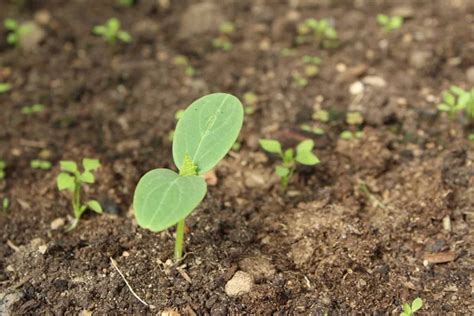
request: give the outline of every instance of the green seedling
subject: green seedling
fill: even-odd
[[[364,138],[364,131],[357,131],[355,132],[347,130],[345,131],[344,131],[338,136],[342,139],[346,140],[359,139]]]
[[[301,74],[300,72],[296,71],[295,70],[292,75],[293,80],[297,86],[301,87],[302,88],[307,86],[308,84],[308,79]]]
[[[103,25],[98,25],[93,28],[93,33],[104,38],[110,45],[115,45],[117,41],[121,41],[125,43],[129,43],[132,41],[132,37],[128,32],[121,30],[121,25],[120,21],[116,18],[111,18]]]
[[[0,180],[1,180],[5,179],[6,175],[6,170],[5,172],[6,166],[6,165],[5,161],[1,160],[0,161]]]
[[[316,76],[319,72],[319,65],[320,65],[322,61],[319,57],[306,55],[303,58],[304,68],[304,72],[305,76],[311,78]]]
[[[135,4],[135,0],[117,0],[117,3],[122,6],[127,7],[131,7]]]
[[[6,197],[5,196],[2,200],[2,210],[5,214],[8,210],[10,205],[10,202],[8,198]]]
[[[312,126],[308,124],[301,124],[300,127],[303,131],[309,132],[314,134],[317,135],[324,135],[325,133],[323,129],[319,127]]]
[[[72,205],[74,213],[74,220],[68,231],[74,229],[77,225],[82,214],[88,209],[100,214],[103,212],[102,208],[99,202],[95,200],[90,200],[83,204],[81,201],[81,189],[84,184],[93,184],[95,181],[95,177],[92,172],[96,170],[101,166],[99,160],[95,159],[88,159],[86,158],[82,160],[83,172],[80,172],[77,164],[73,161],[60,161],[60,168],[62,172],[57,176],[57,186],[60,191],[67,190],[72,194]]]
[[[286,57],[291,57],[296,55],[297,51],[295,49],[287,48],[283,48],[280,52],[281,56]]]
[[[226,22],[222,23],[219,28],[219,36],[213,39],[212,44],[214,48],[220,49],[224,51],[228,51],[232,50],[233,46],[232,42],[231,41],[231,36],[235,31],[235,25],[231,22]]]
[[[45,105],[41,104],[34,104],[30,106],[25,106],[21,109],[21,113],[26,115],[30,115],[40,113],[44,111],[45,107]]]
[[[173,62],[176,65],[184,68],[184,70],[185,74],[189,77],[193,77],[196,73],[196,69],[191,66],[187,57],[183,55],[178,55],[174,57]]]
[[[437,106],[439,111],[448,113],[449,117],[453,119],[458,115],[464,111],[466,115],[472,119],[474,119],[474,88],[467,91],[457,86],[451,86],[449,90],[443,91],[443,102]]]
[[[361,113],[357,112],[348,112],[346,115],[346,123],[350,125],[361,125],[364,121],[364,119]]]
[[[468,140],[473,141],[474,141],[474,133],[470,133],[468,136]]]
[[[7,43],[13,46],[19,46],[21,38],[23,36],[31,31],[31,27],[26,25],[22,25],[18,23],[15,19],[8,18],[4,20],[4,26],[9,32],[6,39]]]
[[[182,258],[185,223],[186,217],[200,204],[207,192],[207,185],[202,175],[209,171],[219,163],[235,143],[243,123],[244,112],[242,105],[238,99],[230,94],[220,93],[215,93],[203,97],[193,102],[184,112],[176,127],[173,140],[173,160],[180,173],[167,169],[155,169],[148,172],[140,179],[135,190],[133,204],[138,225],[154,232],[159,232],[176,225],[176,238],[174,256],[177,261]]]
[[[388,16],[383,14],[379,14],[376,19],[379,25],[382,26],[385,32],[390,32],[394,30],[398,29],[403,25],[404,21],[403,17],[399,16]]]
[[[0,94],[8,92],[10,89],[11,91],[11,85],[8,83],[0,83]]]
[[[314,120],[319,121],[323,123],[327,123],[330,119],[330,115],[328,111],[324,110],[317,110],[313,113],[312,117]]]
[[[328,19],[324,19],[318,20],[313,18],[309,18],[303,22],[298,25],[297,29],[298,35],[296,40],[298,44],[311,43],[313,42],[320,46],[324,48],[333,48],[338,46],[338,34],[336,30]]]
[[[257,102],[258,104],[258,96],[253,92],[245,92],[243,96],[245,108],[244,107],[245,114],[251,115],[255,113]]]
[[[415,312],[422,308],[423,304],[422,299],[418,297],[419,298],[414,299],[410,306],[407,302],[403,306],[403,312],[399,315],[402,316],[411,316],[415,315]]]
[[[47,170],[51,169],[52,165],[51,162],[50,162],[46,160],[36,159],[30,161],[30,166],[34,169]]]
[[[313,154],[314,140],[304,140],[297,145],[295,149],[290,148],[283,151],[280,141],[269,139],[261,139],[259,142],[261,147],[266,151],[270,153],[278,154],[282,160],[281,164],[276,166],[275,170],[276,174],[280,177],[281,185],[284,191],[288,186],[289,182],[295,171],[297,163],[304,165],[309,165],[309,166],[318,164],[320,161],[317,156]]]

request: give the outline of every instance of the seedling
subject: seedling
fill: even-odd
[[[103,212],[102,208],[99,202],[95,200],[90,200],[83,204],[81,202],[81,189],[84,184],[93,184],[95,181],[95,177],[92,172],[96,170],[101,166],[99,160],[95,159],[88,159],[86,158],[82,160],[83,172],[80,172],[77,164],[73,161],[60,161],[60,168],[62,172],[57,176],[57,186],[60,191],[67,190],[71,192],[72,196],[72,205],[74,213],[74,220],[68,231],[74,229],[77,225],[82,214],[88,209],[100,214]]]
[[[338,35],[336,30],[328,19],[316,20],[318,19],[310,18],[303,22],[298,25],[297,29],[298,35],[296,40],[298,44],[310,43],[313,42],[319,45],[324,48],[333,48],[338,46]]]
[[[319,127],[317,127],[307,124],[301,124],[300,127],[303,131],[309,132],[314,134],[317,135],[324,135],[325,133],[323,129]]]
[[[415,312],[422,308],[423,304],[422,299],[418,297],[419,298],[414,299],[410,306],[407,302],[403,306],[403,312],[399,315],[402,316],[411,316],[415,315]]]
[[[361,113],[357,112],[348,112],[346,115],[346,123],[350,125],[361,125],[364,121],[364,119]]]
[[[449,90],[443,91],[443,102],[437,106],[439,111],[448,113],[449,117],[453,119],[464,110],[467,116],[474,120],[474,87],[469,92],[457,86],[451,86]]]
[[[173,62],[175,65],[180,66],[184,68],[184,71],[187,76],[192,77],[196,74],[196,70],[191,66],[187,57],[183,55],[176,55],[178,56],[174,57]]]
[[[21,113],[25,114],[26,115],[30,115],[40,113],[44,111],[45,107],[45,105],[41,104],[34,104],[30,106],[25,106],[21,109]]]
[[[364,132],[362,131],[356,131],[354,132],[349,130],[345,130],[340,134],[340,138],[344,140],[360,139],[364,137]]]
[[[4,20],[4,26],[9,32],[6,39],[7,43],[13,46],[18,46],[20,43],[21,37],[30,32],[31,31],[31,27],[26,25],[22,25],[18,23],[15,19],[8,18]]]
[[[219,28],[219,36],[213,39],[212,43],[213,47],[220,49],[224,51],[230,51],[233,47],[233,45],[230,38],[231,36],[235,31],[235,25],[231,22],[226,22],[222,23]]]
[[[5,214],[8,210],[10,205],[10,202],[8,198],[6,197],[5,196],[2,200],[2,210]]]
[[[301,87],[307,86],[309,79],[315,77],[319,72],[319,66],[321,63],[321,59],[315,56],[305,55],[302,59],[298,70],[295,70],[292,74],[293,79],[296,84]]]
[[[470,133],[468,136],[468,140],[473,141],[474,141],[474,133]]]
[[[317,110],[313,113],[312,117],[314,120],[319,121],[325,123],[326,123],[329,121],[330,117],[330,115],[328,111],[324,110]]]
[[[0,161],[0,180],[2,180],[6,177],[6,173],[5,168],[6,170],[6,165],[5,161],[1,160]]]
[[[171,170],[159,168],[147,172],[138,183],[134,195],[133,205],[138,225],[154,232],[159,232],[177,224],[174,256],[177,261],[182,258],[185,223],[185,218],[202,202],[207,190],[207,185],[202,175],[212,169],[227,153],[236,141],[243,123],[244,110],[241,103],[236,97],[223,93],[215,93],[203,97],[193,102],[184,112],[176,127],[173,140],[173,160],[179,170],[179,174]]]
[[[135,0],[117,0],[118,4],[125,7],[131,7],[135,4]]]
[[[8,92],[10,89],[11,91],[11,85],[8,83],[0,83],[0,94]]]
[[[283,48],[280,52],[281,56],[286,57],[291,57],[296,55],[296,51],[295,49],[287,48]]]
[[[288,184],[296,169],[297,163],[304,165],[309,165],[309,166],[318,164],[320,161],[316,155],[314,155],[312,151],[314,146],[313,140],[304,140],[297,145],[295,149],[289,148],[283,151],[279,141],[270,139],[261,139],[259,142],[261,147],[266,151],[270,153],[278,154],[282,160],[282,164],[276,166],[275,171],[281,180],[281,185],[284,191],[288,186]]]
[[[244,107],[245,114],[251,115],[254,113],[255,113],[257,102],[258,104],[258,97],[255,93],[251,92],[246,92],[243,97],[244,101],[245,109]]]
[[[394,30],[398,29],[403,25],[404,21],[403,17],[399,16],[388,16],[383,14],[379,14],[378,16],[377,14],[377,21],[380,26],[382,26],[385,32],[390,32]]]
[[[36,160],[31,160],[30,165],[32,168],[37,169],[43,170],[47,170],[51,169],[52,165],[51,162],[50,162],[46,160],[34,159]]]
[[[104,38],[110,45],[115,45],[118,40],[128,44],[132,41],[132,37],[128,32],[121,30],[121,25],[120,21],[116,18],[111,18],[103,25],[98,25],[93,28],[93,33]]]

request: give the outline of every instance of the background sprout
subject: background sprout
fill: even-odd
[[[6,39],[7,43],[14,46],[18,46],[20,42],[22,36],[30,32],[31,28],[28,26],[19,24],[16,20],[9,18],[8,18],[4,20],[4,26],[9,32]]]
[[[93,33],[102,37],[108,42],[113,45],[119,40],[126,43],[130,43],[132,41],[132,37],[128,32],[121,30],[121,26],[120,21],[116,18],[111,18],[103,25],[98,25],[93,28]]]
[[[11,85],[8,83],[0,83],[0,94],[7,92],[10,90],[11,90]]]
[[[404,21],[403,17],[399,16],[388,16],[383,14],[379,14],[376,19],[377,19],[378,24],[383,27],[384,31],[389,32],[398,29],[403,25]]]
[[[34,104],[30,106],[26,106],[21,109],[21,113],[25,114],[26,115],[30,115],[43,112],[45,108],[45,105],[41,104]]]
[[[363,123],[364,119],[361,113],[357,112],[348,112],[346,115],[346,123],[350,125],[360,125]]]
[[[449,90],[443,91],[443,102],[437,106],[439,111],[448,113],[449,117],[453,119],[464,110],[464,111],[469,118],[474,119],[474,87],[469,92],[457,86],[451,86]]]
[[[317,121],[324,122],[322,123],[326,123],[329,121],[330,117],[329,112],[325,110],[318,110],[313,113],[312,118]]]
[[[251,115],[251,114],[255,113],[257,102],[258,104],[258,96],[253,92],[245,92],[243,96],[245,108],[245,114]]]
[[[5,214],[8,211],[10,204],[9,198],[8,197],[4,197],[2,200],[2,210]]]
[[[298,36],[296,40],[298,44],[302,44],[307,43],[314,42],[324,48],[333,48],[338,46],[338,35],[336,30],[328,19],[323,19],[319,20],[312,18],[310,18],[299,24],[297,28]]]
[[[309,166],[318,164],[320,161],[316,155],[314,155],[312,151],[314,146],[313,140],[305,140],[299,143],[296,147],[296,149],[290,148],[283,151],[279,141],[270,139],[261,139],[259,142],[261,147],[266,151],[270,153],[278,154],[282,160],[282,164],[276,166],[275,170],[276,174],[280,177],[283,190],[287,189],[289,181],[294,173],[297,163],[304,165],[309,165]]]
[[[196,74],[196,70],[191,66],[187,57],[183,55],[178,55],[174,57],[173,62],[175,65],[180,66],[184,68],[184,71],[187,76],[192,77]]]
[[[222,23],[219,28],[219,36],[213,39],[212,44],[214,47],[220,49],[224,51],[230,51],[233,47],[232,43],[231,42],[230,37],[235,31],[235,25],[231,22],[227,21],[227,22]]]
[[[35,159],[30,162],[30,166],[35,169],[48,170],[52,167],[52,163],[46,160]]]
[[[138,225],[154,232],[159,232],[177,224],[174,256],[177,261],[182,259],[185,222],[186,217],[198,206],[203,199],[207,191],[207,185],[202,175],[216,166],[224,157],[236,141],[243,123],[243,108],[239,100],[230,94],[220,93],[215,93],[203,97],[195,101],[185,110],[176,127],[173,140],[173,160],[180,173],[167,169],[160,168],[149,171],[139,180],[134,194],[133,205]]]
[[[415,315],[415,312],[422,308],[423,304],[422,299],[418,297],[419,298],[414,299],[412,303],[410,305],[406,303],[403,305],[403,312],[399,315],[402,316],[411,316]]]
[[[0,180],[2,180],[6,177],[6,173],[5,168],[6,170],[6,165],[5,161],[1,160],[0,161]]]
[[[57,177],[57,186],[60,191],[65,190],[70,191],[72,195],[72,205],[74,213],[74,220],[68,231],[74,229],[77,225],[82,214],[88,209],[100,214],[103,212],[102,208],[99,202],[95,200],[90,200],[83,204],[81,202],[81,189],[84,184],[91,184],[95,182],[95,177],[92,172],[101,167],[99,160],[95,159],[88,159],[86,158],[82,160],[83,172],[80,172],[77,165],[74,161],[60,161],[60,168],[62,172]]]

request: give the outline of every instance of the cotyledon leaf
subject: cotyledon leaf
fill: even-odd
[[[154,232],[158,232],[171,227],[191,213],[199,204],[203,199],[207,190],[207,186],[204,179],[200,176],[180,176],[172,170],[159,168],[149,171],[141,178],[136,188],[134,195],[133,205],[137,222],[142,227],[148,229]]]
[[[195,101],[187,108],[178,122],[175,130],[173,142],[173,158],[176,166],[181,170],[186,153],[190,156],[193,162],[198,168],[198,174],[203,174],[211,169],[225,156],[237,139],[243,123],[244,112],[241,102],[233,95],[222,93],[215,93],[203,97]]]

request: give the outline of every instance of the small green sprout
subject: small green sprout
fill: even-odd
[[[129,43],[132,41],[132,37],[128,32],[121,30],[121,25],[120,21],[116,18],[111,18],[103,25],[98,25],[93,28],[93,33],[104,38],[109,44],[114,45],[119,40],[125,43]]]
[[[34,104],[30,106],[25,106],[21,109],[21,113],[26,115],[30,115],[40,113],[44,111],[45,107],[45,105],[41,104]]]
[[[68,231],[74,229],[77,225],[81,216],[87,208],[99,214],[103,212],[102,208],[99,202],[95,200],[90,200],[83,204],[81,202],[81,189],[84,184],[93,184],[95,181],[95,175],[91,172],[96,170],[101,166],[99,160],[95,159],[88,159],[86,158],[82,160],[83,172],[80,172],[77,165],[74,161],[60,161],[60,167],[62,172],[57,176],[57,186],[60,191],[67,190],[72,193],[72,203],[74,214],[74,221]]]
[[[6,175],[6,170],[5,172],[6,166],[6,165],[5,161],[1,160],[0,161],[0,180],[1,180],[5,179]]]
[[[297,29],[298,35],[296,40],[298,44],[301,44],[314,42],[324,48],[333,48],[338,46],[338,35],[336,30],[328,19],[324,19],[318,20],[313,18],[309,18],[303,22],[298,25]]]
[[[135,4],[135,0],[117,0],[117,3],[122,6],[127,7],[131,7]]]
[[[418,297],[419,298],[414,299],[411,305],[410,305],[406,303],[403,305],[403,312],[399,315],[402,316],[411,316],[415,315],[415,312],[422,308],[423,304],[422,299]]]
[[[383,14],[379,14],[376,19],[377,19],[378,24],[383,27],[384,31],[389,32],[398,29],[403,25],[404,21],[403,17],[399,16],[388,16]]]
[[[280,52],[281,56],[286,57],[291,57],[296,55],[296,51],[295,49],[287,48],[283,48]]]
[[[0,94],[8,92],[8,91],[11,90],[11,86],[12,88],[11,84],[7,83],[0,83]]]
[[[4,20],[4,26],[9,32],[7,36],[7,43],[13,46],[18,46],[22,37],[23,36],[31,31],[31,27],[19,24],[15,19],[8,18]]]
[[[251,115],[254,113],[255,113],[257,102],[258,104],[258,96],[253,92],[245,92],[243,96],[245,107],[244,109],[245,113],[246,114]]]
[[[207,191],[207,185],[202,175],[214,168],[224,157],[235,143],[237,139],[242,126],[244,113],[242,105],[238,99],[230,94],[220,93],[215,93],[203,97],[193,102],[186,110],[177,123],[173,140],[173,160],[179,170],[179,174],[171,170],[160,168],[149,171],[140,179],[135,190],[133,201],[133,206],[138,225],[154,232],[159,232],[177,224],[174,256],[177,262],[182,258],[183,250],[183,243],[186,217],[198,206],[205,196]]]
[[[212,43],[213,47],[220,49],[224,51],[230,51],[233,47],[230,37],[235,31],[235,25],[231,22],[227,21],[227,22],[222,23],[219,28],[219,36],[213,39]]]
[[[330,115],[328,111],[319,109],[321,110],[317,110],[313,113],[312,118],[317,121],[324,122],[322,123],[327,123],[330,119]]]
[[[191,66],[189,61],[187,57],[183,55],[178,55],[174,57],[173,62],[175,65],[183,67],[184,69],[185,74],[189,77],[193,77],[196,73],[196,70]]]
[[[2,200],[2,210],[5,214],[8,210],[10,205],[10,201],[9,201],[8,197],[4,197]]]
[[[460,87],[456,86],[451,86],[449,90],[443,91],[443,102],[437,106],[439,111],[448,113],[449,117],[453,119],[464,110],[467,116],[474,120],[474,88],[468,91],[465,90]]]
[[[289,182],[295,171],[297,163],[304,165],[317,165],[320,161],[317,156],[313,154],[314,141],[309,139],[301,142],[296,146],[296,149],[290,148],[283,151],[279,141],[270,139],[261,139],[259,141],[261,148],[270,153],[278,154],[282,160],[282,164],[276,166],[275,170],[277,175],[281,178],[281,185],[284,191],[288,186]]]
[[[300,127],[303,131],[309,132],[314,134],[317,135],[324,135],[325,133],[325,132],[322,128],[318,127],[315,127],[308,124],[301,124]]]
[[[364,119],[361,113],[357,112],[348,112],[346,115],[346,123],[350,125],[361,125],[364,121]]]
[[[340,134],[340,138],[344,140],[360,139],[364,137],[364,132],[362,131],[356,131],[354,132],[349,130],[345,130]]]
[[[473,141],[474,141],[474,133],[470,133],[468,136],[468,140]]]
[[[34,169],[47,170],[51,169],[52,165],[50,161],[38,159],[35,159],[30,161],[30,166]]]
[[[320,65],[322,61],[319,57],[306,55],[303,58],[304,68],[304,72],[305,76],[311,78],[316,76],[319,72],[319,65]]]
[[[301,74],[300,72],[296,71],[295,70],[292,75],[293,80],[297,86],[301,87],[302,88],[307,86],[308,84],[308,79]]]

